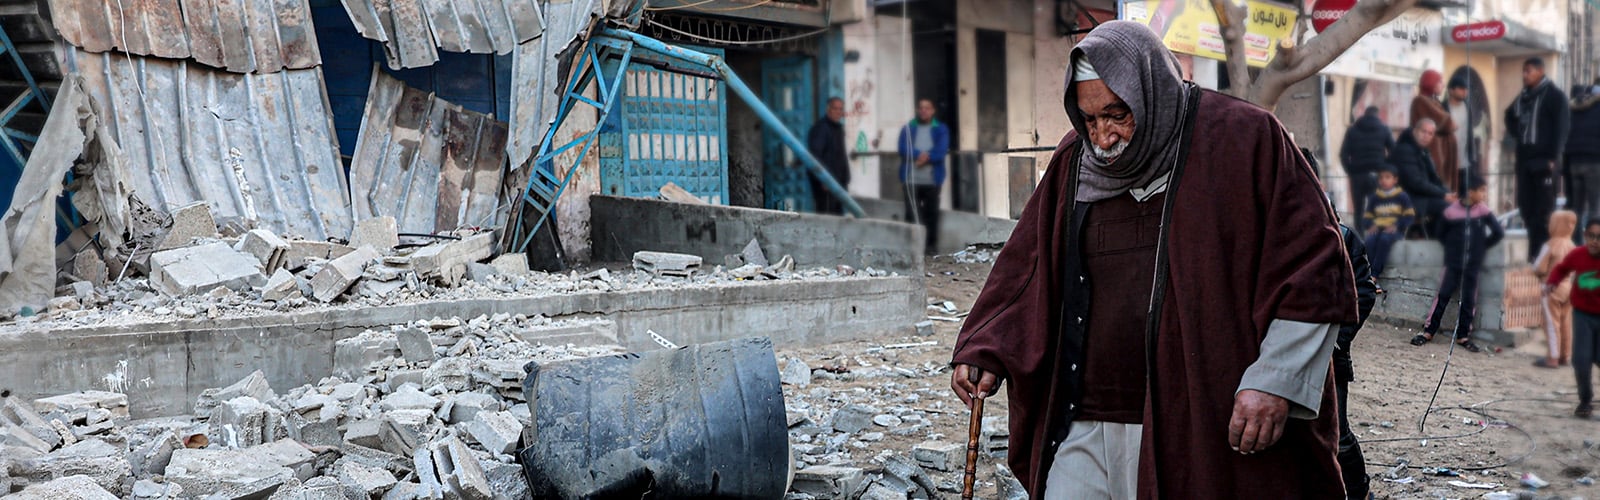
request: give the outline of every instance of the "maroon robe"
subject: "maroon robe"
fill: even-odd
[[[1338,415],[1330,370],[1316,420],[1289,419],[1282,439],[1265,451],[1248,456],[1232,451],[1226,439],[1234,398],[1244,372],[1259,357],[1259,348],[1272,319],[1334,324],[1356,321],[1354,278],[1335,219],[1309,165],[1273,115],[1245,101],[1209,91],[1202,94],[1191,148],[1176,190],[1169,238],[1170,276],[1152,358],[1155,383],[1148,389],[1146,411],[1139,489],[1141,498],[1345,498],[1337,462]],[[1071,396],[1060,388],[1062,272],[1064,251],[1079,246],[1069,233],[1076,172],[1070,172],[1077,136],[1070,132],[1060,143],[1045,176],[1000,255],[958,339],[953,362],[976,366],[1003,378],[1009,394],[1010,465],[1034,498],[1041,498],[1053,453],[1047,443],[1051,423],[1061,421]]]

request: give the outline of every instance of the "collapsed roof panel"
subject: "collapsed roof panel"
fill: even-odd
[[[390,67],[398,70],[432,65],[438,60],[437,49],[451,52],[508,54],[518,44],[535,38],[545,29],[537,0],[341,0],[358,30],[364,37],[384,43]]]
[[[570,2],[549,4],[546,11],[547,31],[538,41],[520,44],[514,56],[511,99],[513,128],[510,141],[511,166],[515,169],[527,163],[543,140],[558,111],[567,75],[561,73],[559,57],[570,48],[577,49],[577,36],[587,31],[596,18],[601,15],[602,2],[598,0],[575,0]]]
[[[507,124],[484,114],[468,110],[411,86],[376,69],[350,171],[351,200],[357,220],[393,215],[401,232],[424,233],[446,232],[461,227],[494,225],[506,152]]]
[[[113,2],[101,0],[51,0],[49,4],[54,25],[66,41],[88,52],[99,53],[114,51],[173,59],[190,59],[212,67],[240,73],[271,73],[286,69],[303,69],[318,66],[321,62],[307,0],[148,0]]]
[[[113,136],[127,155],[135,194],[163,212],[198,201],[208,202],[219,219],[235,218],[275,232],[313,239],[348,236],[352,227],[351,211],[320,68],[281,71],[269,74],[242,74],[219,71],[183,60],[171,60],[76,50],[68,52],[69,66],[82,75],[85,90],[108,116],[104,117]]]

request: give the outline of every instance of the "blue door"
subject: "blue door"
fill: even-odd
[[[767,105],[789,129],[804,141],[810,125],[818,118],[813,97],[813,60],[808,57],[793,57],[763,61],[762,69],[762,97]],[[765,207],[770,209],[805,212],[815,211],[808,174],[793,151],[784,145],[777,135],[769,129],[764,129],[763,140],[765,169],[764,182]]]
[[[616,110],[601,127],[599,146],[602,191],[605,195],[656,198],[661,187],[670,181],[710,204],[728,204],[728,175],[725,85],[720,79],[709,78],[710,69],[676,61],[672,63],[691,71],[664,71],[646,62],[668,60],[663,55],[635,47],[633,61],[623,75],[623,94]],[[723,55],[720,49],[693,47],[695,51]],[[612,59],[607,65],[619,64]]]

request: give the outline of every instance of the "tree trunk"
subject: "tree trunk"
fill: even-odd
[[[1348,49],[1369,31],[1392,20],[1417,4],[1418,0],[1361,0],[1347,13],[1324,32],[1312,37],[1303,46],[1297,46],[1292,38],[1281,41],[1278,53],[1270,64],[1262,69],[1255,81],[1250,81],[1248,64],[1244,56],[1243,37],[1248,13],[1243,6],[1234,6],[1229,0],[1211,0],[1217,11],[1228,56],[1226,64],[1230,80],[1229,94],[1246,99],[1268,110],[1274,109],[1285,91],[1292,85],[1316,74]],[[1303,7],[1301,22],[1310,22]]]

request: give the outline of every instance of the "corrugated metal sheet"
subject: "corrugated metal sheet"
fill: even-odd
[[[350,171],[351,198],[357,219],[394,216],[402,233],[437,233],[465,226],[493,226],[506,157],[505,148],[508,129],[506,123],[433,96],[375,69],[363,120]]]
[[[49,0],[52,21],[65,40],[89,52],[102,53],[115,50],[133,54],[175,59],[192,59],[205,65],[243,73],[271,73],[286,69],[304,69],[320,65],[321,61],[307,0]]]
[[[547,26],[546,32],[539,40],[519,45],[514,55],[512,88],[517,90],[511,94],[512,116],[512,131],[508,151],[513,169],[521,167],[535,153],[559,108],[566,75],[561,74],[559,56],[571,46],[576,49],[575,41],[579,34],[586,32],[594,19],[601,15],[601,0],[574,0],[566,3],[553,3],[547,6],[546,16]]]
[[[109,53],[97,54],[76,50],[69,52],[69,67],[83,75],[85,90],[99,103],[112,134],[128,157],[134,192],[153,206],[167,211],[197,201],[207,201],[218,219],[237,218],[256,221],[257,227],[313,239],[348,236],[352,226],[352,215],[320,68],[283,71],[260,75],[223,72],[188,62]]]
[[[341,0],[357,29],[364,37],[384,43],[390,68],[398,69],[428,66],[439,60],[436,48],[451,52],[508,54],[519,44],[537,37],[545,29],[537,0]]]

